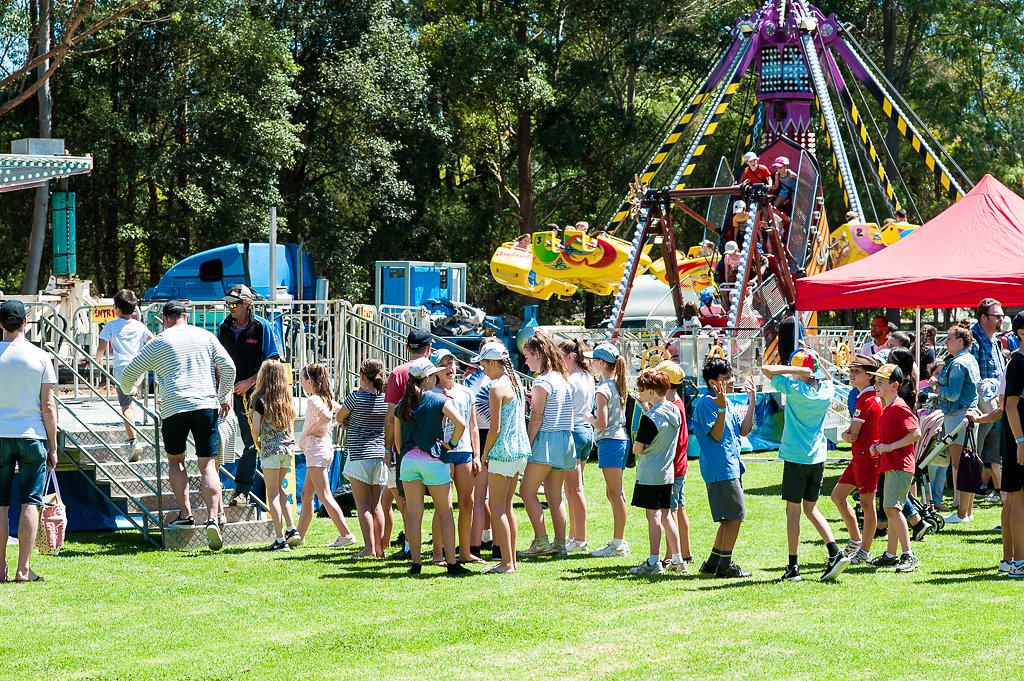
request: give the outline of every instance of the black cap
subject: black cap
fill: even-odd
[[[24,320],[27,315],[25,306],[21,301],[15,300],[8,300],[0,304],[0,323],[5,323],[9,320],[15,319],[20,322]]]
[[[428,331],[418,328],[414,328],[409,333],[407,339],[407,346],[411,349],[421,349],[430,345],[432,341],[432,336]]]
[[[1011,324],[1011,329],[1014,333],[1020,329],[1024,328],[1024,310],[1013,317]]]
[[[166,302],[162,309],[163,316],[180,316],[187,313],[187,308],[184,301],[176,300]]]

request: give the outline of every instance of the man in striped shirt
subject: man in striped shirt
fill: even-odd
[[[161,432],[169,463],[169,478],[179,509],[178,517],[169,527],[195,527],[188,491],[189,483],[185,465],[186,440],[190,432],[193,436],[201,477],[201,484],[208,513],[206,529],[211,550],[220,550],[222,543],[217,521],[222,511],[221,485],[215,459],[219,440],[217,421],[231,410],[230,396],[234,381],[235,367],[229,355],[213,334],[189,324],[186,306],[181,301],[170,301],[163,306],[165,330],[143,348],[142,352],[125,367],[121,380],[122,392],[127,392],[147,370],[155,372],[160,391]]]

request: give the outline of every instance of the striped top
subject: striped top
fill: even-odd
[[[542,388],[547,394],[545,402],[542,424],[539,431],[543,432],[571,431],[574,425],[572,395],[569,383],[560,373],[553,371],[547,371],[534,380],[533,386]]]
[[[155,373],[161,396],[160,414],[162,419],[180,413],[218,407],[228,401],[234,383],[235,367],[229,355],[213,334],[197,327],[188,324],[169,328],[158,335],[126,366],[121,378],[121,391],[128,395],[144,372],[151,371]],[[214,366],[220,369],[219,384],[215,385]]]
[[[350,413],[348,420],[345,448],[351,461],[378,459],[383,460],[385,452],[384,441],[384,429],[388,406],[383,394],[360,391],[355,391],[346,396],[343,405]]]

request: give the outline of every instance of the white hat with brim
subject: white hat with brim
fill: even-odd
[[[441,366],[435,365],[426,357],[415,359],[409,366],[409,376],[418,379],[424,379],[445,369]]]
[[[507,349],[503,344],[492,342],[485,344],[480,350],[479,354],[473,359],[473,363],[478,364],[484,360],[503,361],[509,358],[509,354]]]

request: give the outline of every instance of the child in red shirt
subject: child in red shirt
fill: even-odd
[[[850,538],[844,551],[850,558],[853,565],[864,563],[872,558],[870,550],[876,528],[875,495],[877,490],[879,458],[871,454],[870,449],[878,440],[878,429],[882,406],[875,389],[875,377],[870,373],[878,369],[878,363],[869,357],[860,354],[849,363],[851,386],[859,391],[850,427],[841,437],[852,445],[852,457],[831,494],[831,498],[845,524]],[[862,536],[853,508],[848,499],[855,489],[859,492],[861,507],[865,510]]]
[[[871,446],[871,453],[880,456],[879,471],[885,475],[883,506],[889,525],[887,552],[868,562],[874,567],[895,566],[897,572],[910,572],[920,566],[920,562],[910,549],[909,528],[901,510],[906,501],[912,484],[915,467],[915,456],[913,444],[921,437],[918,418],[914,412],[896,393],[904,379],[901,369],[893,364],[884,364],[874,373],[876,390],[885,407],[879,420],[879,442]],[[897,540],[902,550],[898,560],[896,556]]]

